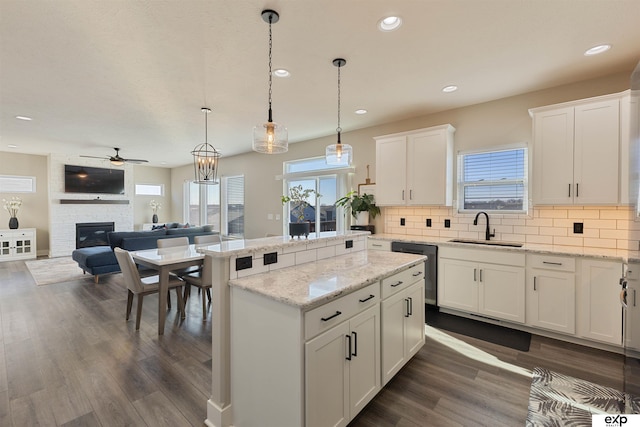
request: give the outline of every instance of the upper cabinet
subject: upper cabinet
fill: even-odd
[[[393,205],[397,206],[410,205],[436,205],[451,206],[453,191],[453,135],[456,129],[449,124],[418,130],[376,137],[376,205],[383,206]]]
[[[533,120],[533,204],[570,205],[618,204],[622,202],[621,195],[621,105],[624,94],[615,94],[585,100],[532,109],[530,110]]]

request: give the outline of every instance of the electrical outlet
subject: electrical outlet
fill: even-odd
[[[573,233],[576,234],[583,234],[583,223],[579,222],[575,222],[577,223],[573,223]]]
[[[451,224],[450,219],[445,219],[444,222],[444,227],[446,228],[450,228]]]
[[[267,265],[277,263],[277,252],[273,252],[271,253],[267,253],[263,255],[263,261],[264,265]]]
[[[400,224],[401,226],[405,226],[405,218],[401,218],[400,220]]]
[[[353,240],[346,240],[345,243],[345,247],[346,249],[353,248]]]
[[[236,271],[253,268],[252,267],[252,258],[251,256],[248,256],[244,257],[240,257],[236,259]]]
[[[432,220],[429,218],[430,219],[426,219],[426,227],[432,227]]]

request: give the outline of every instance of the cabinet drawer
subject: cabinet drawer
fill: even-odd
[[[403,271],[388,277],[382,280],[382,299],[386,298],[407,287],[418,281],[424,280],[425,274],[425,263],[422,262]]]
[[[391,251],[391,241],[380,240],[374,239],[369,238],[367,241],[367,248],[370,250],[374,250]]]
[[[575,258],[571,257],[544,255],[527,254],[527,263],[528,267],[551,270],[562,271],[575,272]]]
[[[376,304],[380,301],[380,285],[378,281],[366,287],[353,292],[305,313],[305,341],[313,337],[352,317],[356,314],[369,307]]]

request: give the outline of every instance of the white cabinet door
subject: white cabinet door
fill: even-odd
[[[440,258],[438,270],[438,305],[444,307],[451,308],[474,313],[478,312],[478,300],[477,263],[453,259]]]
[[[420,281],[382,301],[382,385],[386,384],[424,344],[425,340],[424,333],[424,326],[425,322],[424,315],[424,283]]]
[[[571,204],[573,199],[573,159],[574,123],[574,107],[542,112],[534,114],[533,180],[533,196],[535,204]]]
[[[627,348],[640,351],[640,282],[628,280],[627,301],[628,306],[626,310],[626,315],[625,344]]]
[[[447,197],[451,192],[449,187],[453,184],[448,178],[448,167],[453,158],[451,144],[448,144],[446,130],[441,129],[432,131],[419,133],[407,136],[407,187],[408,195],[406,199],[408,205],[450,205],[451,201]]]
[[[619,280],[622,275],[622,266],[620,262],[601,260],[582,259],[580,271],[581,276],[578,292],[578,306],[579,326],[578,335],[590,339],[616,345],[622,345],[622,325],[623,321],[622,310],[619,299],[620,289]]]
[[[349,405],[351,418],[355,417],[378,392],[381,388],[380,369],[380,305],[375,305],[350,320],[350,327],[352,351],[349,363]]]
[[[575,274],[571,272],[553,271],[538,269],[530,269],[527,279],[527,324],[532,326],[569,334],[575,334]]]
[[[574,203],[578,204],[619,203],[619,162],[620,126],[619,99],[614,99],[575,107],[574,177],[575,188]]]
[[[36,229],[30,228],[29,229],[7,230],[0,230],[0,261],[4,261],[26,259],[34,259],[37,257],[36,250]]]
[[[348,322],[344,322],[310,341],[305,344],[306,380],[306,418],[308,427],[346,426],[350,418],[350,413],[348,403],[349,397],[348,353],[347,338],[350,334]]]
[[[407,155],[406,136],[377,140],[376,145],[376,193],[375,197],[377,205],[406,205],[406,169]]]
[[[480,264],[478,267],[479,292],[478,299],[478,312],[489,317],[502,319],[520,323],[524,323],[525,319],[525,287],[524,268],[510,266],[487,264]]]

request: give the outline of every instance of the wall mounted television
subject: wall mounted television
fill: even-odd
[[[65,174],[64,178],[65,188],[65,193],[79,193],[102,194],[124,194],[125,185],[124,180],[124,170],[92,167],[71,165],[65,165]]]

